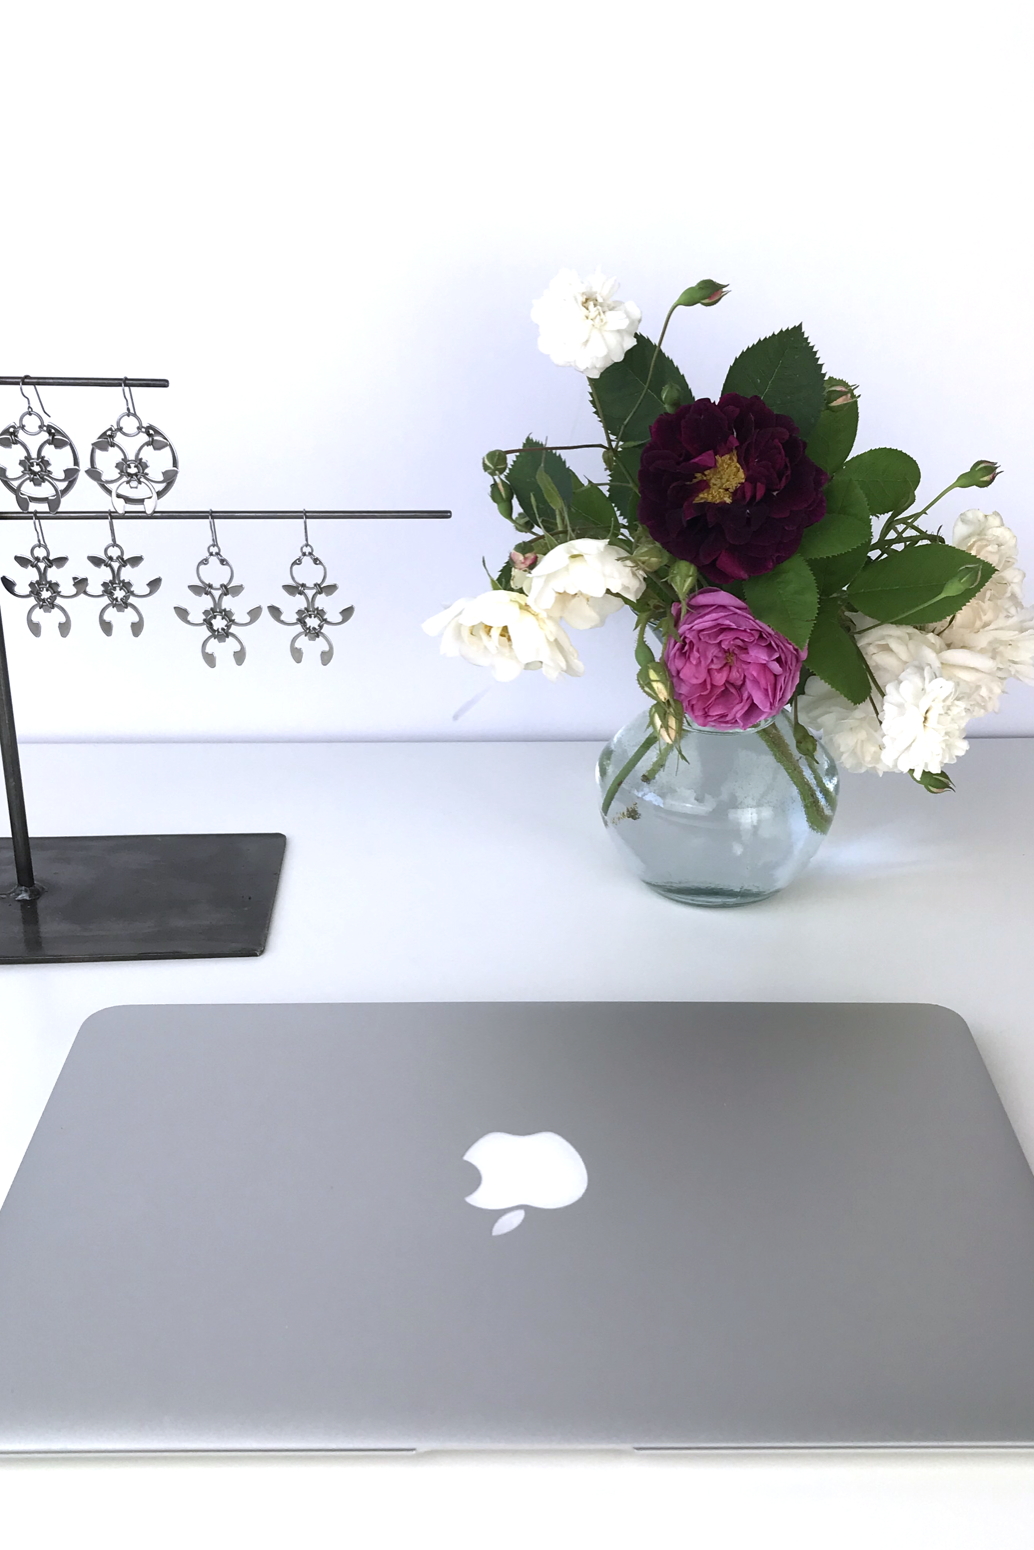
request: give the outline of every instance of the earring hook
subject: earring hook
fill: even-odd
[[[310,541],[307,512],[304,508],[302,512],[303,520],[303,528],[304,540],[302,550],[302,554],[312,554],[313,552]]]
[[[141,420],[136,410],[131,387],[129,386],[128,378],[124,376],[122,380],[122,390],[125,404],[128,413],[132,414],[135,419]]]
[[[29,374],[24,374],[18,388],[27,404],[28,412],[39,417],[42,421],[49,418],[41,397],[39,387],[36,383],[31,384],[39,406],[38,411],[34,406],[26,390]]]
[[[208,550],[209,555],[222,557],[216,527],[213,510],[210,507],[208,515],[210,530],[211,541]]]

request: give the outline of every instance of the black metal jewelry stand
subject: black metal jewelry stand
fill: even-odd
[[[259,956],[265,949],[286,843],[282,833],[44,837],[30,841],[2,617],[0,611],[0,742],[12,840],[0,840],[0,964],[48,963]],[[451,512],[300,511],[159,511],[150,520],[300,518],[343,520],[449,519]],[[0,377],[0,385],[168,387],[167,379]],[[58,511],[47,520],[105,520],[105,511]],[[32,519],[26,512],[0,512],[0,521]],[[7,887],[13,869],[14,887]]]

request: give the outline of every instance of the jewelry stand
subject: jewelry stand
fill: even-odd
[[[0,610],[0,742],[12,840],[0,840],[0,964],[51,963],[256,956],[264,952],[286,844],[284,834],[192,834],[38,837],[30,843],[7,657]],[[303,519],[358,520],[449,519],[449,511],[296,511],[160,511],[147,520]],[[0,377],[0,385],[127,387],[168,387],[167,379]],[[105,511],[56,511],[47,520],[104,520]],[[32,519],[29,512],[0,512],[0,521]]]

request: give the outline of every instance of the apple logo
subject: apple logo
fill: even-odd
[[[574,1203],[585,1193],[588,1181],[587,1171],[581,1156],[570,1143],[557,1133],[545,1131],[526,1135],[497,1132],[488,1133],[475,1142],[464,1155],[464,1160],[473,1164],[482,1174],[481,1184],[465,1200],[480,1209],[506,1211],[492,1227],[492,1236],[498,1236],[512,1231],[525,1219],[525,1208],[558,1209]]]

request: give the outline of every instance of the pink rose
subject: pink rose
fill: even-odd
[[[706,589],[691,596],[686,604],[673,609],[678,634],[669,639],[662,654],[677,697],[689,718],[700,727],[743,730],[774,715],[787,704],[798,684],[805,653],[779,633],[756,618],[745,602],[720,589]]]

